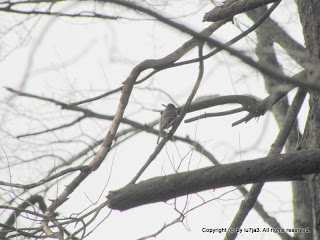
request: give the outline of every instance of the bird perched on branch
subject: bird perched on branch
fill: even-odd
[[[163,131],[168,128],[172,126],[174,122],[178,115],[178,113],[176,107],[172,104],[171,103],[167,105],[165,109],[161,114],[159,128],[159,133],[157,141],[157,145],[159,143],[160,137]]]

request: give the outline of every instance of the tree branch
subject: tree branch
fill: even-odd
[[[302,180],[305,174],[320,173],[320,150],[313,151],[302,151],[292,154],[281,154],[255,160],[244,161],[236,163],[204,168],[187,172],[173,174],[165,176],[153,178],[149,180],[143,181],[137,184],[131,184],[115,191],[109,192],[108,199],[108,205],[111,209],[124,210],[150,203],[164,201],[181,196],[205,190],[219,188],[229,186],[236,186],[244,184],[273,181],[281,181]]]
[[[236,15],[241,13],[246,12],[273,2],[277,2],[279,0],[228,0],[223,3],[223,5],[215,7],[215,8],[204,15],[203,21],[213,22],[224,19],[228,19],[232,18]],[[281,1],[280,1],[276,4],[278,5]]]

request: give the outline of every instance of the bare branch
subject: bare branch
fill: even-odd
[[[185,123],[196,121],[203,118],[223,116],[236,113],[243,111],[247,111],[248,115],[232,124],[233,127],[241,123],[250,121],[251,119],[256,118],[262,116],[269,110],[292,89],[293,86],[287,85],[285,86],[279,87],[280,91],[275,91],[263,100],[260,101],[253,97],[240,95],[234,95],[218,97],[199,102],[192,104],[188,110],[188,112],[191,112],[207,108],[224,104],[241,104],[243,108],[239,108],[223,112],[217,113],[208,113],[195,117],[185,120]],[[306,79],[307,70],[304,70],[292,77],[294,78]]]
[[[16,188],[29,189],[34,188],[41,185],[45,183],[53,180],[59,177],[72,172],[77,171],[85,171],[89,169],[89,167],[87,166],[78,166],[76,167],[71,167],[67,169],[61,171],[53,175],[43,179],[35,183],[29,184],[21,184],[9,183],[2,181],[0,181],[0,185],[13,187]]]
[[[187,123],[194,122],[192,121],[197,121],[204,118],[215,117],[224,116],[233,114],[241,112],[245,110],[242,106],[241,108],[239,108],[227,111],[222,112],[210,113],[201,114],[201,115],[187,119],[183,122]]]
[[[17,138],[27,137],[37,135],[43,134],[48,132],[52,132],[58,130],[72,126],[84,119],[85,119],[85,116],[81,116],[79,117],[73,121],[69,123],[53,128],[42,131],[31,133],[20,135],[17,136]]]
[[[204,168],[187,172],[173,174],[161,177],[156,177],[149,180],[143,181],[137,184],[130,184],[118,190],[110,192],[108,196],[108,206],[113,209],[121,210],[121,211],[145,204],[169,200],[170,199],[205,190],[229,186],[235,186],[252,183],[272,181],[281,181],[302,180],[304,174],[310,174],[320,172],[319,158],[320,150],[312,151],[300,151],[295,153],[275,155],[264,158]]]
[[[64,13],[60,12],[40,11],[36,10],[26,11],[18,10],[7,7],[3,7],[5,8],[0,8],[0,12],[4,12],[11,13],[27,15],[43,15],[61,17],[80,18],[90,18],[107,19],[112,20],[125,19],[125,18],[118,16],[110,16],[93,12],[83,12],[71,14]]]
[[[216,21],[224,19],[228,19],[232,18],[236,15],[241,13],[246,12],[273,2],[277,2],[277,6],[281,1],[275,0],[228,0],[223,3],[223,5],[216,7],[212,10],[204,15],[203,21],[215,22]]]

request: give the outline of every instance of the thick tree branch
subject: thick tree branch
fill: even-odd
[[[273,2],[277,2],[277,0],[228,0],[223,3],[223,5],[216,7],[212,10],[204,15],[203,21],[215,22],[216,21],[224,19],[228,19],[232,18],[237,14],[238,14],[257,8]]]
[[[205,190],[229,186],[236,186],[244,184],[273,181],[283,181],[300,180],[304,179],[303,175],[307,174],[320,173],[320,150],[302,151],[292,154],[281,154],[255,160],[251,160],[205,168],[197,170],[169,175],[161,177],[156,177],[149,180],[143,181],[137,184],[132,184],[116,191],[110,192],[108,196],[108,206],[113,209],[121,210],[122,211],[145,204],[164,201],[181,196]]]

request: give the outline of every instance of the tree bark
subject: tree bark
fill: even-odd
[[[297,1],[300,18],[303,28],[303,30],[307,52],[307,58],[308,62],[307,66],[308,72],[308,81],[315,81],[319,82],[319,73],[320,47],[320,1],[316,0],[310,0],[308,1],[301,0]],[[320,147],[320,97],[318,92],[314,91],[310,93],[310,97],[309,104],[310,108],[305,130],[301,145],[302,149],[315,149]],[[320,176],[316,174],[309,176],[307,185],[310,192],[310,196],[312,204],[313,226],[309,226],[313,229],[313,239],[320,239]]]
[[[203,168],[196,170],[185,172],[177,173],[160,177],[156,177],[136,184],[130,184],[118,190],[109,192],[108,199],[108,205],[111,209],[115,209],[123,211],[134,207],[146,204],[164,201],[189,194],[211,189],[214,189],[229,186],[239,186],[243,184],[256,183],[261,183],[269,181],[287,181],[300,180],[304,179],[306,174],[320,173],[320,149],[313,151],[298,151],[294,153],[273,155],[264,158],[239,162],[235,163]]]

